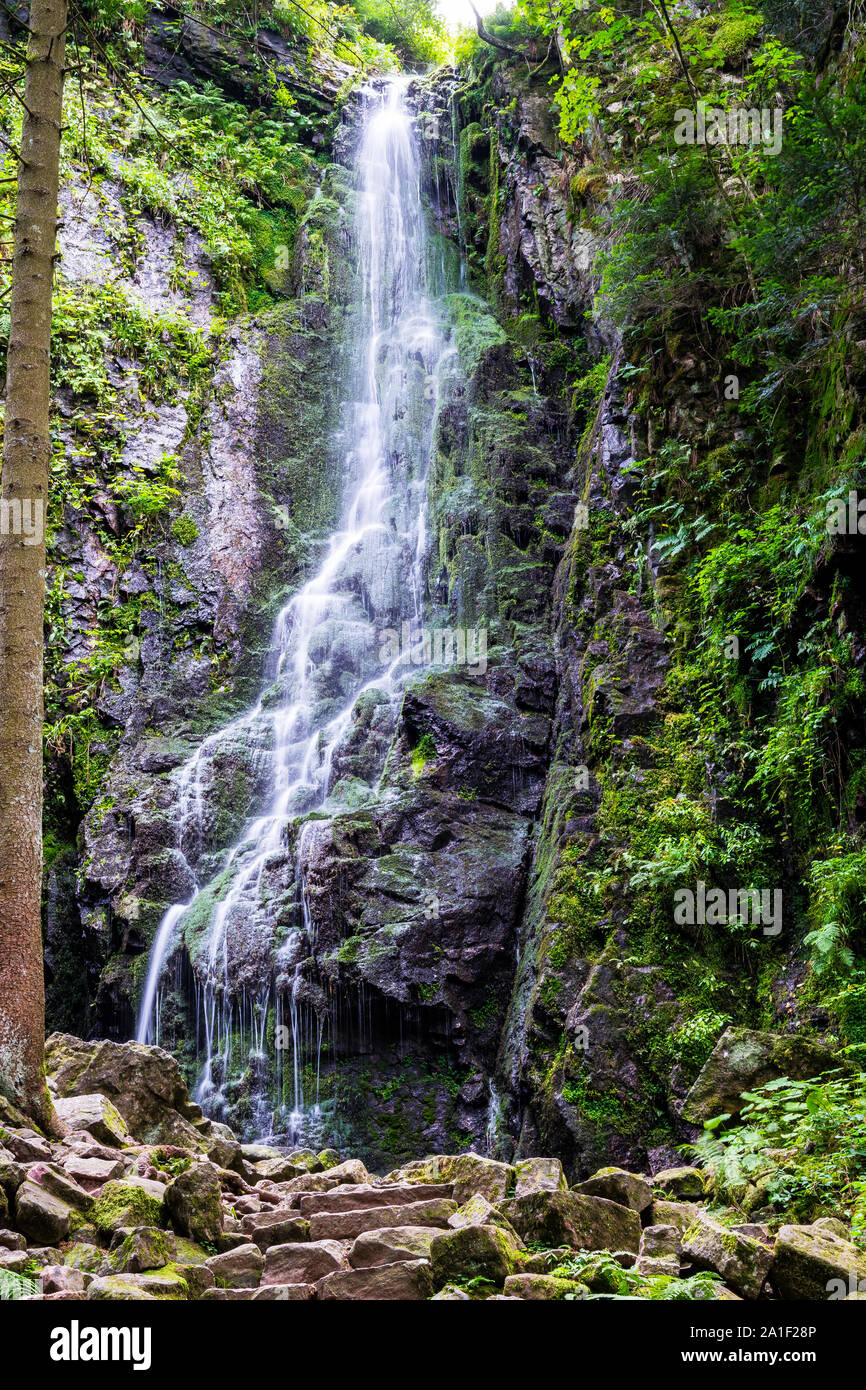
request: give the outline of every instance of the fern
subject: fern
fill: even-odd
[[[17,1300],[37,1294],[40,1286],[33,1280],[23,1275],[16,1274],[8,1270],[0,1269],[0,1300]]]

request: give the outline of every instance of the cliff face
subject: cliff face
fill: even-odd
[[[441,386],[427,489],[429,552],[424,579],[430,628],[486,633],[486,661],[417,676],[394,721],[374,696],[359,701],[333,773],[356,790],[339,813],[294,824],[269,870],[279,897],[280,944],[306,919],[313,948],[290,961],[252,931],[232,944],[238,998],[293,998],[303,1044],[300,1066],[321,1100],[323,1139],[360,1151],[373,1165],[473,1143],[501,1156],[555,1152],[573,1176],[607,1163],[661,1167],[695,1130],[679,1117],[689,1087],[727,1022],[856,1040],[857,1001],[841,1007],[810,969],[802,940],[815,921],[815,860],[859,855],[858,776],[864,729],[854,701],[863,661],[862,581],[847,537],[815,547],[805,579],[781,595],[767,571],[784,558],[784,517],[809,517],[838,474],[808,442],[816,424],[852,462],[861,432],[859,310],[840,323],[835,354],[819,362],[797,417],[764,428],[725,403],[725,353],[699,311],[642,335],[596,293],[618,203],[642,188],[628,144],[613,157],[602,127],[577,146],[561,147],[548,88],[553,68],[492,61],[413,82],[444,324],[456,363]],[[274,614],[319,554],[341,506],[336,384],[352,351],[354,96],[338,125],[296,164],[290,254],[276,257],[261,309],[222,317],[209,249],[171,214],[131,202],[129,180],[101,179],[98,211],[68,216],[62,269],[140,306],[145,335],[164,343],[165,362],[143,381],[139,353],[109,352],[103,369],[124,410],[110,412],[95,453],[121,461],[113,484],[66,508],[55,537],[56,611],[68,666],[112,637],[86,769],[52,764],[57,850],[46,885],[51,1024],[86,1035],[130,1036],[148,948],[167,904],[190,896],[188,858],[178,850],[179,766],[255,697]],[[210,878],[265,794],[268,748],[223,736],[204,794],[197,853]],[[778,933],[675,923],[673,891],[703,881],[784,891],[785,911]],[[160,1036],[194,1077],[201,935],[214,902],[203,894],[171,962]],[[233,1124],[253,1123],[249,1096],[258,1086],[279,1104],[289,1082],[266,1061],[277,1014],[255,1024],[253,1003],[237,1024],[237,1063],[226,1088]],[[131,525],[112,497],[142,482],[173,488],[173,521],[117,555]],[[245,64],[187,33],[181,81],[197,70],[249,99]],[[820,734],[822,699],[834,681],[845,759],[817,739],[799,753],[792,731],[809,717]],[[802,688],[780,690],[759,651],[768,607],[782,670],[802,671]],[[314,116],[334,99],[337,80],[284,78]],[[84,394],[60,400],[68,457],[79,447]],[[786,779],[799,755],[809,762],[811,809],[801,817]],[[728,529],[700,531],[710,500]],[[136,255],[117,275],[117,254],[134,239]],[[165,39],[152,29],[150,62]]]

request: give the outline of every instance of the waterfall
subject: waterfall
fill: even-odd
[[[269,977],[255,982],[263,995],[252,1006],[250,1053],[265,1046],[264,1021],[275,968],[284,983],[273,1004],[276,1023],[291,1040],[292,1110],[279,1117],[294,1141],[302,1136],[307,1105],[317,1109],[323,1022],[309,1033],[316,1078],[313,1098],[303,1095],[302,965],[315,942],[304,871],[318,828],[341,807],[340,747],[361,694],[376,690],[395,716],[404,681],[421,664],[417,647],[384,656],[383,635],[422,623],[426,556],[425,495],[432,440],[443,380],[457,364],[428,275],[428,241],[421,195],[421,161],[402,78],[362,91],[365,112],[356,157],[358,270],[341,436],[345,486],[342,521],[328,541],[318,568],[284,606],[275,622],[263,691],[254,707],[222,731],[208,737],[179,774],[180,806],[178,849],[190,863],[194,884],[192,901],[168,908],[154,939],[137,1028],[139,1041],[158,1040],[159,984],[188,908],[202,894],[195,867],[204,850],[202,826],[210,761],[226,736],[269,746],[269,798],[262,813],[248,822],[222,865],[206,939],[196,956],[197,1009],[203,1048],[196,1098],[209,1115],[224,1114],[225,1085],[239,1022],[238,987],[232,976],[240,943],[263,940],[270,951]],[[276,946],[272,901],[287,885],[276,880],[295,835],[295,850],[289,861],[298,911],[289,939]],[[370,800],[377,796],[381,766],[369,787]],[[278,1056],[273,1067],[282,1086],[284,1061]]]

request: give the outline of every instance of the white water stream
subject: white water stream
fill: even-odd
[[[276,867],[283,864],[295,829],[294,872],[299,907],[297,929],[309,946],[313,927],[304,884],[304,866],[323,816],[340,808],[340,784],[334,765],[361,693],[376,690],[393,711],[417,653],[404,652],[389,665],[382,667],[383,633],[422,623],[424,561],[426,557],[425,496],[432,435],[443,380],[456,369],[456,350],[449,345],[427,279],[427,236],[421,198],[419,152],[401,80],[365,93],[367,106],[356,160],[358,273],[350,374],[343,416],[345,500],[340,528],[331,535],[318,569],[279,612],[272,638],[267,684],[255,706],[228,727],[210,736],[178,773],[179,801],[178,848],[189,864],[196,886],[192,900],[169,907],[154,938],[137,1026],[138,1041],[159,1041],[161,991],[167,962],[178,945],[185,912],[200,893],[197,866],[204,849],[203,818],[212,779],[212,760],[228,740],[246,739],[267,749],[270,795],[261,814],[247,824],[219,871],[225,875],[196,967],[203,1059],[196,1097],[208,1114],[221,1114],[233,1033],[248,1036],[251,1060],[264,1053],[265,1020],[273,993],[274,956],[253,990],[231,978],[240,938],[273,940],[272,906]],[[300,1136],[306,1110],[315,1110],[317,1098],[302,1095],[299,1010],[300,960],[310,952],[291,945],[281,953],[295,977],[274,1003],[279,1027],[287,1008],[292,1040],[293,1108],[286,1124],[293,1139]],[[298,823],[313,810],[318,818]]]

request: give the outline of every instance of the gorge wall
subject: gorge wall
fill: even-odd
[[[705,317],[718,244],[697,227],[684,255],[707,279],[660,322],[599,292],[620,200],[641,199],[640,142],[618,128],[620,65],[612,65],[603,110],[580,141],[562,145],[549,89],[556,67],[479,52],[466,65],[411,80],[443,319],[458,362],[438,403],[427,493],[426,611],[430,628],[486,632],[486,666],[418,672],[392,726],[376,698],[360,699],[333,771],[348,800],[336,813],[292,826],[274,873],[281,941],[308,915],[313,950],[282,978],[253,936],[236,957],[238,1006],[225,1117],[241,1130],[261,1127],[252,1099],[263,1088],[278,1113],[292,1102],[292,1062],[277,1067],[274,1032],[293,999],[304,1094],[318,1098],[317,1137],[384,1169],[426,1152],[474,1146],[501,1157],[556,1153],[572,1177],[613,1161],[634,1169],[665,1167],[696,1130],[680,1114],[691,1084],[727,1023],[858,1043],[862,996],[820,983],[804,941],[823,909],[813,861],[842,862],[840,884],[861,854],[863,579],[854,538],[821,541],[782,594],[770,570],[790,529],[808,525],[829,489],[858,481],[864,356],[861,311],[847,312],[807,383],[797,377],[769,429],[725,398],[726,344]],[[58,395],[58,477],[65,486],[54,533],[49,661],[56,674],[45,907],[50,1026],[84,1036],[131,1037],[151,944],[167,904],[189,897],[188,862],[178,850],[179,769],[201,743],[251,704],[260,686],[275,614],[312,567],[341,512],[338,381],[346,366],[356,257],[351,159],[360,99],[341,71],[288,70],[284,79],[313,124],[284,174],[285,245],[272,216],[266,291],[243,306],[226,291],[226,246],[178,216],[175,185],[129,157],[128,111],[112,113],[96,195],[69,202],[60,268],[71,311],[92,335],[90,360],[65,363]],[[212,877],[266,793],[267,748],[222,735],[203,800],[198,861]],[[160,1004],[160,1038],[195,1080],[203,1046],[196,955],[212,902],[203,894],[170,961]],[[785,906],[780,932],[674,923],[674,889],[701,881],[782,888]],[[152,82],[216,82],[233,99],[260,100],[239,56],[184,25],[183,70],[166,65],[164,22],[151,21],[145,51]],[[671,55],[646,103],[659,125],[681,96]],[[735,83],[742,54],[720,47],[719,71]],[[838,715],[842,748],[824,736],[822,709]],[[726,521],[713,530],[686,486]],[[97,692],[82,724],[83,687]],[[846,68],[833,43],[822,61]]]

